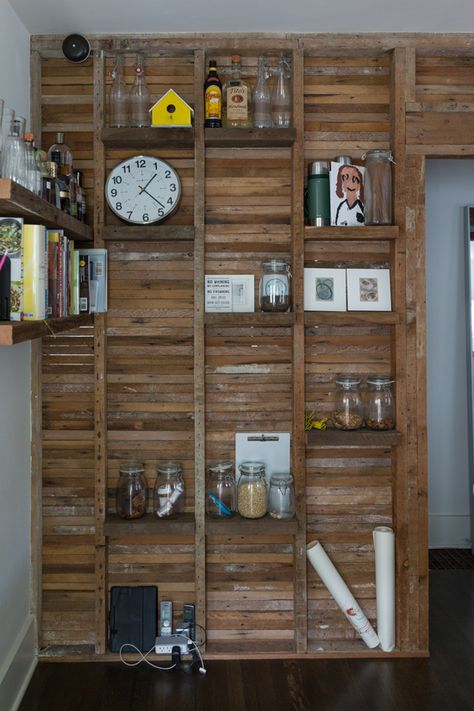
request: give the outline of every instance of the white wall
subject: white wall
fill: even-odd
[[[427,162],[426,181],[427,298],[428,407],[429,495],[429,547],[470,547],[468,428],[467,413],[468,402],[467,381],[465,314],[464,218],[463,209],[465,205],[474,204],[474,160],[431,160]]]
[[[13,347],[0,347],[0,631],[0,709],[7,711],[14,708],[34,663],[34,627],[31,615],[30,534],[31,481],[30,364],[30,344],[21,344]],[[29,116],[29,34],[5,0],[0,0],[0,97],[21,115]]]

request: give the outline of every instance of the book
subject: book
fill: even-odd
[[[79,285],[79,313],[90,313],[89,287],[89,255],[83,255],[79,253],[79,275],[78,279]]]
[[[35,225],[25,224],[23,230],[24,252],[23,285],[24,295],[24,320],[38,320],[43,319],[47,316],[48,302],[47,289],[48,243],[48,236],[46,228],[42,225]]]
[[[58,272],[58,261],[59,239],[59,233],[56,231],[48,230],[48,316],[53,317],[59,317]]]
[[[9,217],[0,218],[0,256],[4,255],[7,250],[10,261],[10,320],[19,321],[23,319],[23,228],[24,222],[23,218]]]
[[[80,258],[87,256],[88,258],[89,299],[89,313],[101,313],[107,311],[107,250],[103,248],[88,248],[86,249],[79,249]],[[81,306],[81,312],[83,311]]]

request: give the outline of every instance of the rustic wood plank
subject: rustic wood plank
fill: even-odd
[[[103,128],[101,131],[101,140],[104,145],[111,148],[137,148],[144,152],[148,148],[181,148],[185,146],[193,147],[195,138],[193,128],[166,128],[150,127],[148,128]]]
[[[372,431],[365,429],[350,431],[343,431],[332,429],[324,430],[311,430],[306,433],[307,446],[315,446],[320,448],[337,447],[352,447],[356,448],[365,447],[392,447],[397,445],[401,442],[401,437],[400,433],[394,430],[380,431]]]
[[[40,321],[0,322],[0,345],[5,346],[12,345],[29,340],[33,340],[44,336],[55,335],[62,332],[76,329],[82,326],[90,325],[94,323],[94,315],[90,314],[84,314],[67,317],[57,318],[50,318]]]

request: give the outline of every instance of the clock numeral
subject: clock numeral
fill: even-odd
[[[111,190],[111,197],[116,197],[118,193],[117,189],[113,188]]]
[[[173,183],[168,187],[170,187],[170,191],[175,192],[176,190],[176,185],[177,184]]]
[[[142,216],[143,223],[144,222],[148,222],[149,220],[149,215],[146,213],[145,212]]]
[[[145,159],[139,159],[141,160],[136,160],[135,163],[138,169],[139,168],[143,168],[146,166],[146,162]]]
[[[131,219],[133,212],[134,211],[127,211],[128,219]]]
[[[121,184],[122,182],[122,177],[120,176],[114,176],[113,179],[114,184]]]
[[[159,208],[158,211],[158,215],[159,217],[163,217],[164,216],[164,212],[163,208]]]
[[[165,173],[165,177],[166,179],[170,179],[171,177],[171,172],[170,170],[166,170]]]
[[[130,173],[131,171],[130,165],[127,164],[122,166],[122,169],[124,173]]]
[[[171,197],[169,197],[167,201],[167,204],[172,205],[173,205],[173,198]]]
[[[116,210],[122,210],[122,203],[120,202],[116,202],[115,206]]]

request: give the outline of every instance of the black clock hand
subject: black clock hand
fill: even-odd
[[[140,195],[142,192],[146,192],[146,189],[157,175],[157,173],[155,173],[150,179],[147,183],[143,189],[141,186],[137,186],[140,188]]]
[[[145,189],[142,189],[140,194],[144,192],[156,202],[164,209],[165,207],[162,203],[151,194]]]

